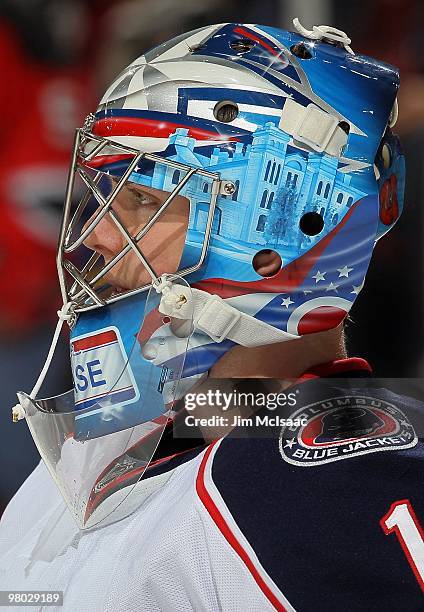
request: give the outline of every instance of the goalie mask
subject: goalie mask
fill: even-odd
[[[223,24],[202,28],[166,42],[134,61],[107,90],[96,111],[77,132],[58,253],[58,266],[64,307],[59,315],[70,323],[74,389],[60,397],[43,400],[20,393],[20,403],[39,449],[81,528],[105,523],[137,504],[137,490],[167,424],[175,417],[176,401],[197,383],[224,354],[236,344],[249,347],[286,341],[335,327],[343,320],[361,289],[376,240],[396,222],[403,206],[404,164],[398,141],[391,131],[396,118],[397,71],[390,66],[353,53],[345,33],[323,26],[307,32],[295,19],[296,33],[254,25]],[[280,265],[270,276],[254,262],[271,251]],[[77,207],[72,194],[86,190]]]

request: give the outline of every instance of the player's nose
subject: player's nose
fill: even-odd
[[[119,252],[123,246],[123,237],[110,215],[107,212],[94,226],[82,243],[89,249],[103,255],[105,259],[109,259]],[[84,225],[82,231],[86,231],[99,214],[97,210]]]

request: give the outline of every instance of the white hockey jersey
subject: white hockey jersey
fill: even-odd
[[[137,510],[121,521],[87,532],[79,532],[43,463],[38,466],[8,506],[0,524],[0,590],[64,591],[64,608],[45,607],[45,611],[86,612],[248,612],[282,611],[368,612],[372,610],[414,612],[423,608],[424,570],[424,443],[416,435],[414,422],[422,423],[423,402],[391,393],[372,381],[360,360],[345,360],[325,374],[335,379],[310,379],[297,386],[298,402],[292,414],[307,419],[307,425],[270,429],[264,438],[245,431],[241,437],[227,437],[215,443],[159,459],[129,496],[138,495]],[[359,377],[344,384],[338,373]],[[404,542],[398,540],[396,529],[403,530]]]
[[[49,607],[45,610],[94,612],[155,611],[263,611],[276,609],[277,602],[281,602],[281,610],[292,610],[291,606],[260,565],[255,554],[233,520],[211,479],[210,468],[219,443],[175,468],[141,482],[144,494],[158,488],[130,517],[112,525],[89,532],[79,532],[43,463],[38,466],[9,505],[2,520],[0,547],[0,588],[4,590],[41,590],[64,591],[64,608]]]

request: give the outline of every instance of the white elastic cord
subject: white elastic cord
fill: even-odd
[[[33,388],[29,395],[30,399],[35,399],[43,383],[52,360],[64,322],[70,320],[74,316],[72,312],[70,312],[73,302],[66,302],[63,306],[57,313],[58,317],[58,321],[55,329],[45,363]],[[12,417],[14,422],[22,419],[25,417],[25,413],[19,402],[12,409]]]
[[[161,303],[162,301],[172,307],[173,301],[174,303],[172,288],[172,283],[168,280],[166,275],[162,275],[158,280],[154,282],[153,286],[157,293],[162,293]]]
[[[308,30],[300,24],[299,18],[293,19],[293,24],[299,34],[307,38],[314,40],[327,40],[336,42],[341,44],[348,53],[354,55],[354,53],[350,46],[351,40],[345,32],[333,27],[324,25],[317,26],[313,26],[313,30]]]

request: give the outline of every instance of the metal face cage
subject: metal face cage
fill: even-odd
[[[178,270],[178,276],[185,276],[199,269],[204,262],[207,252],[217,198],[220,192],[229,193],[233,184],[229,181],[223,182],[219,173],[209,171],[138,150],[88,132],[86,128],[76,130],[71,165],[68,180],[57,254],[57,266],[63,303],[73,303],[73,312],[77,313],[94,309],[146,290],[159,281],[159,276],[140,248],[139,242],[160,218],[192,177],[198,175],[211,181],[210,200],[203,241],[197,261],[188,267]],[[179,171],[182,177],[144,227],[133,237],[111,206],[131,176],[144,161],[156,163]],[[103,265],[99,265],[102,256],[94,251],[81,266],[72,257],[94,229],[107,214],[124,238],[126,244],[112,259]],[[106,297],[101,295],[102,291],[98,289],[99,281],[132,249],[150,277],[152,282]],[[114,156],[123,156],[130,158],[121,177],[115,179],[116,183],[107,197],[102,193],[99,184],[104,173],[98,169],[92,177],[88,170],[91,162],[100,156],[104,156],[112,151]],[[87,207],[94,197],[98,210],[84,226],[82,230],[78,232]],[[75,180],[77,176],[81,179],[84,190],[75,207]]]

